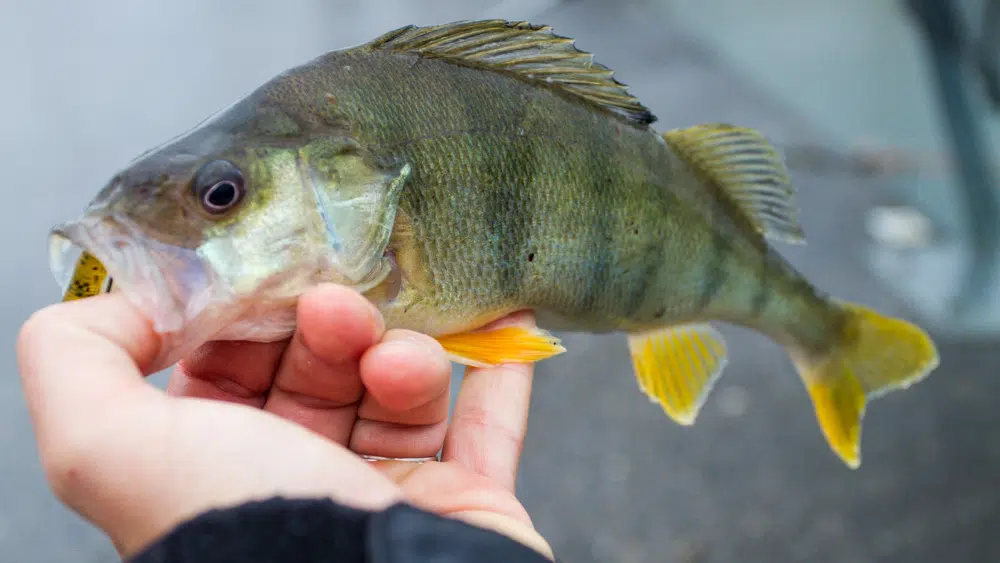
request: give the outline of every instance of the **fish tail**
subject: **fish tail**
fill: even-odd
[[[823,354],[807,354],[793,349],[790,355],[809,392],[820,427],[831,449],[852,469],[860,466],[861,423],[868,402],[890,391],[905,388],[921,380],[937,367],[939,358],[935,345],[927,334],[915,325],[900,319],[888,317],[860,305],[844,302],[836,302],[846,318],[833,345]]]

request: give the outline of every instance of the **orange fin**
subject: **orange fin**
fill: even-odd
[[[532,363],[552,357],[565,352],[565,348],[560,344],[560,340],[548,332],[538,328],[527,328],[515,326],[508,326],[491,330],[469,332],[437,337],[438,341],[444,348],[452,362],[474,367],[488,367],[508,363]]]

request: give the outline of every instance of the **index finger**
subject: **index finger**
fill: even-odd
[[[442,452],[442,460],[456,462],[496,482],[511,491],[515,489],[519,461],[527,429],[534,364],[509,364],[488,368],[467,368],[456,402]],[[513,314],[493,324],[489,328],[515,325],[534,328],[534,314],[526,311]]]

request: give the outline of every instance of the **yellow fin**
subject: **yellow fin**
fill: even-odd
[[[927,334],[917,326],[903,320],[885,316],[859,305],[839,302],[848,315],[841,341],[831,352],[820,358],[793,357],[812,399],[819,424],[830,447],[850,468],[858,468],[861,463],[860,447],[862,419],[868,402],[892,390],[905,388],[923,379],[939,365],[939,356],[934,344]]]
[[[791,185],[787,169],[779,152],[756,130],[724,124],[706,124],[683,129],[672,130],[663,134],[665,141],[689,164],[729,195],[759,233],[770,238],[796,244],[805,242],[805,236],[798,219],[795,201],[795,191]]]
[[[112,280],[103,264],[98,259],[88,252],[84,251],[78,260],[71,279],[64,292],[63,301],[70,301],[93,296],[110,291],[112,286]]]
[[[509,326],[486,331],[476,331],[437,337],[437,341],[442,345],[451,360],[457,363],[474,367],[488,367],[508,363],[530,363],[539,361],[565,352],[565,348],[560,344],[560,340],[541,328],[526,328],[514,326]]]
[[[536,25],[522,21],[485,20],[481,21],[462,21],[435,26],[419,27],[410,25],[389,32],[368,43],[368,48],[421,54],[487,70],[510,73],[524,80],[543,86],[554,88],[619,116],[634,124],[647,125],[656,121],[656,117],[636,98],[629,93],[626,86],[613,78],[613,71],[593,60],[593,55],[576,48],[572,39],[555,35],[550,26]]]
[[[636,375],[640,388],[653,401],[658,402],[671,419],[682,425],[692,425],[727,362],[727,350],[722,336],[709,324],[690,324],[670,327],[649,332],[629,335],[628,341]]]
[[[848,371],[829,381],[820,381],[807,384],[807,388],[814,405],[816,417],[830,447],[850,468],[854,469],[860,466],[860,441],[861,421],[865,412],[866,401],[863,389],[857,379]]]

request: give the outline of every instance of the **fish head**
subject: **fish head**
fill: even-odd
[[[50,234],[50,269],[64,289],[74,276],[80,253],[86,251],[102,263],[112,281],[111,291],[122,291],[149,320],[163,342],[157,369],[169,366],[208,340],[279,340],[292,334],[297,297],[320,282],[338,283],[364,291],[380,283],[389,273],[384,255],[393,224],[398,193],[410,168],[382,164],[350,137],[334,131],[272,135],[259,134],[259,129],[230,115],[139,157],[113,177],[78,218],[54,227]]]

